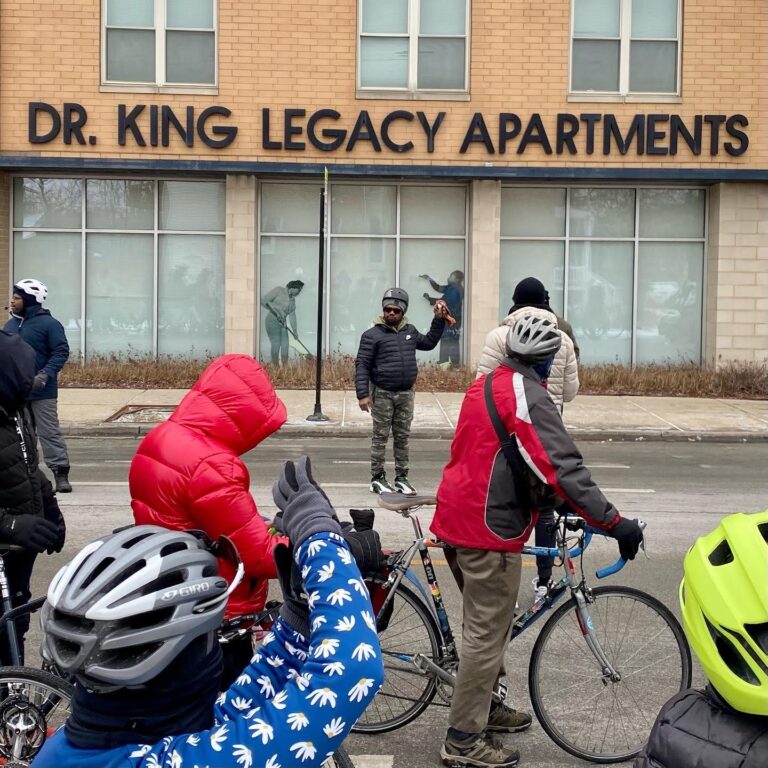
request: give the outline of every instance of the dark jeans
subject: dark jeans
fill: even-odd
[[[552,547],[556,546],[555,517],[554,511],[547,511],[539,514],[535,529],[535,545],[538,547]],[[538,574],[538,583],[545,586],[549,581],[552,575],[554,559],[549,557],[541,557],[537,556],[536,559]]]
[[[33,568],[37,553],[26,550],[15,550],[2,555],[10,590],[13,608],[22,605],[31,600],[30,583]],[[27,614],[17,618],[14,622],[19,643],[20,663],[24,664],[24,637],[29,628],[31,615]],[[4,630],[0,636],[0,664],[4,666],[13,664],[7,634]]]

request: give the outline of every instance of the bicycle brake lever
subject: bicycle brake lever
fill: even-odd
[[[640,544],[640,548],[644,552],[645,559],[650,560],[647,550],[646,545],[646,535],[647,523],[642,520],[638,520],[638,524],[643,532],[643,536],[642,540]]]

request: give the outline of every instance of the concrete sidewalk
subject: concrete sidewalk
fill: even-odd
[[[565,423],[575,438],[596,440],[615,439],[752,441],[768,439],[768,401],[627,396],[600,396],[580,395],[565,408]],[[187,390],[95,389],[67,389],[59,391],[59,414],[64,433],[69,436],[140,436],[167,418]],[[305,419],[314,410],[315,392],[306,390],[280,390],[279,394],[288,409],[289,419],[281,432],[295,436],[369,436],[371,428],[370,415],[359,410],[354,391],[323,391],[322,396],[322,411],[330,420],[323,423],[309,422]],[[413,429],[413,437],[451,437],[457,420],[463,394],[417,392]]]

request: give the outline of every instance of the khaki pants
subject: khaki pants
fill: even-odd
[[[503,553],[473,549],[457,548],[457,560],[464,579],[463,600],[463,627],[460,660],[449,718],[449,726],[464,733],[480,734],[487,725],[492,693],[497,679],[503,668],[504,654],[509,641],[515,605],[521,578],[522,559],[520,553]]]

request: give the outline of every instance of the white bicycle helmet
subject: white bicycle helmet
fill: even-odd
[[[35,297],[38,303],[41,304],[47,299],[48,293],[48,287],[40,281],[35,279],[26,279],[20,280],[14,284],[13,289],[14,293],[26,293]]]
[[[48,589],[47,600],[41,611],[44,656],[52,660],[65,674],[83,676],[88,684],[119,687],[141,685],[158,675],[197,637],[216,630],[222,622],[228,596],[242,577],[242,564],[238,563],[238,575],[229,587],[226,580],[218,574],[217,559],[205,542],[187,532],[170,531],[156,526],[145,525],[128,528],[91,543],[56,574]]]
[[[507,354],[529,364],[534,365],[544,362],[558,351],[561,345],[561,333],[555,322],[546,318],[527,315],[516,321],[507,334],[506,345]]]

